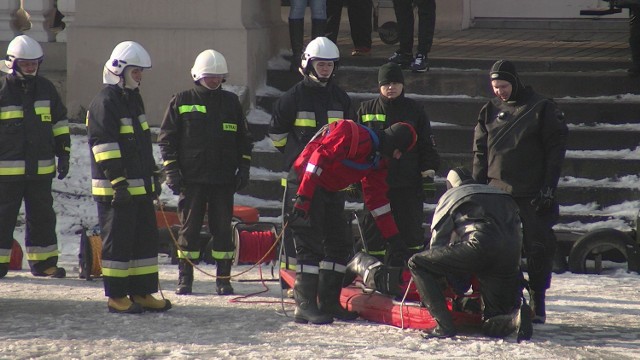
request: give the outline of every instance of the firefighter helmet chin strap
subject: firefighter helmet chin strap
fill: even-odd
[[[16,77],[20,79],[24,79],[27,80],[35,78],[35,76],[37,76],[39,68],[39,63],[38,65],[33,73],[25,73],[18,65],[16,60],[14,60],[13,63],[13,72]]]
[[[335,67],[329,76],[325,78],[319,76],[315,68],[314,63],[315,65],[315,60],[311,60],[309,65],[307,65],[306,74],[302,74],[308,76],[312,81],[322,86],[326,86],[326,85],[334,75],[335,73],[336,68]]]
[[[222,84],[222,82],[219,83],[217,87],[213,88],[209,87],[206,83],[206,82],[203,77],[202,79],[198,80],[198,83],[202,86],[210,90],[216,90],[220,88]]]

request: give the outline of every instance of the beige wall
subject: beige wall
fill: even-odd
[[[191,87],[190,69],[197,54],[204,49],[213,48],[224,54],[228,63],[230,73],[227,83],[233,85],[244,85],[248,87],[248,98],[252,99],[257,87],[265,82],[267,61],[283,46],[280,41],[286,40],[286,25],[280,19],[280,1],[250,0],[108,0],[83,0],[76,2],[75,21],[69,29],[67,45],[67,103],[71,118],[84,117],[84,112],[92,99],[102,86],[101,81],[102,69],[114,46],[122,41],[133,40],[141,43],[150,54],[153,68],[145,73],[141,90],[146,106],[147,117],[154,126],[159,124],[171,95],[176,92]]]

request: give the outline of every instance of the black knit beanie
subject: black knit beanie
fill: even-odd
[[[417,139],[417,135],[414,128],[410,124],[403,122],[398,122],[384,130],[384,138],[382,144],[382,151],[383,155],[391,157],[395,149],[399,149],[403,153],[410,150],[415,146]]]
[[[522,83],[518,75],[515,67],[513,63],[509,61],[505,60],[497,60],[493,65],[490,72],[490,80],[501,80],[508,81],[512,86],[512,93],[510,97],[507,101],[516,99],[519,91],[523,88]]]
[[[392,82],[404,84],[404,78],[401,67],[400,65],[395,63],[390,62],[381,66],[379,70],[378,77],[379,86],[386,85]]]

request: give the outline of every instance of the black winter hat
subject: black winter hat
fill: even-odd
[[[490,80],[501,80],[508,81],[512,86],[512,94],[508,100],[515,99],[520,89],[524,87],[519,77],[515,67],[513,63],[507,60],[498,60],[492,65],[490,72]]]
[[[417,139],[417,135],[414,128],[410,124],[403,122],[398,122],[384,130],[384,138],[382,144],[382,154],[391,157],[395,149],[399,149],[403,153],[410,150],[415,146]]]
[[[404,84],[404,78],[401,67],[400,65],[392,62],[390,62],[381,66],[379,70],[378,77],[379,86],[385,85],[393,82],[400,83]]]

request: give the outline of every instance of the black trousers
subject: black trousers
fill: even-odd
[[[98,202],[97,205],[101,237],[103,242],[102,257],[103,282],[106,296],[116,298],[132,295],[144,295],[158,292],[158,232],[153,201],[153,197],[146,195],[133,196],[132,203],[115,208],[108,202]]]
[[[351,37],[355,48],[371,48],[372,44],[372,38],[371,40],[373,9],[372,0],[327,0],[327,13],[326,36],[336,44],[341,20],[342,11],[345,1],[348,8],[348,14],[351,32]]]
[[[453,277],[467,278],[472,274],[476,275],[480,283],[480,290],[484,306],[483,317],[488,318],[498,315],[511,313],[520,303],[521,291],[521,277],[519,269],[513,266],[513,258],[520,258],[519,247],[493,249],[486,251],[479,247],[466,242],[462,242],[455,245],[426,250],[414,255],[409,261],[409,267],[421,269],[438,278]]]
[[[0,250],[8,254],[12,247],[13,233],[17,223],[17,219],[23,200],[25,204],[26,229],[25,238],[26,251],[29,259],[28,263],[33,272],[41,272],[50,267],[57,265],[58,251],[56,231],[56,215],[53,209],[53,198],[51,192],[52,179],[47,179],[42,180],[11,182],[0,182]],[[4,257],[0,257],[0,263],[9,263],[9,255],[4,262]]]
[[[634,68],[640,69],[640,7],[633,7],[629,9],[630,18],[629,19],[629,44],[631,52],[631,57]]]
[[[206,244],[202,244],[200,235],[205,215],[207,216],[209,230],[212,236],[212,257],[216,260],[233,259],[235,247],[232,237],[231,226],[233,211],[235,188],[234,184],[188,184],[180,195],[178,206],[179,217],[182,223],[178,241],[181,250],[178,254],[179,259],[188,257],[196,260],[200,258],[201,252]]]
[[[529,276],[529,283],[531,290],[540,292],[549,288],[551,283],[553,260],[557,245],[557,240],[554,232],[552,228],[558,220],[559,214],[559,206],[556,204],[552,212],[542,215],[538,215],[531,203],[532,198],[514,198],[519,208],[523,229],[523,242],[524,254],[527,259],[527,272]]]
[[[396,188],[390,188],[387,195],[389,199],[393,215],[403,240],[408,247],[415,252],[421,251],[425,245],[424,229],[422,227],[424,220],[424,213],[423,208],[424,196],[421,187],[398,187]],[[379,258],[383,258],[385,253],[386,241],[382,236],[378,228],[372,215],[367,211],[363,218],[362,228],[367,246],[368,253]]]
[[[436,4],[435,0],[393,0],[394,8],[398,27],[399,45],[398,52],[410,54],[413,54],[414,32],[414,18],[413,5],[415,4],[418,9],[418,44],[416,53],[426,55],[430,52],[432,46],[435,29],[436,15]]]

